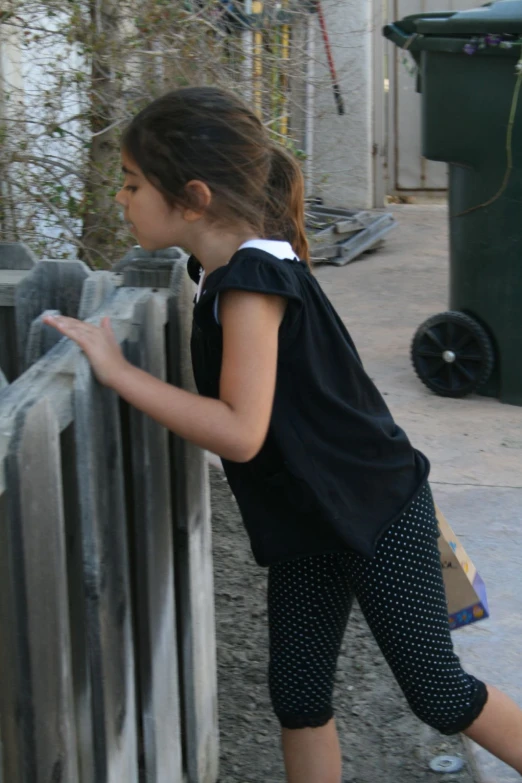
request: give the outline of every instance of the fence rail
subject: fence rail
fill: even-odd
[[[199,449],[175,437],[96,382],[80,349],[40,322],[43,310],[56,310],[97,323],[107,314],[127,358],[150,373],[192,389],[193,381],[187,349],[193,291],[182,254],[174,251],[166,259],[129,255],[117,274],[91,271],[79,262],[36,261],[22,245],[0,244],[0,440],[0,783],[216,783],[218,758],[216,676],[209,494],[205,457]]]

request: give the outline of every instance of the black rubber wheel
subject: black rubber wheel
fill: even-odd
[[[431,390],[441,396],[458,398],[470,394],[486,382],[490,376],[494,365],[494,351],[491,339],[481,325],[472,318],[458,311],[449,311],[431,317],[419,327],[413,339],[411,350],[411,357],[416,372],[421,381]]]

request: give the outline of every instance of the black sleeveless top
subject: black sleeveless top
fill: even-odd
[[[232,289],[281,295],[287,299],[287,308],[280,328],[276,388],[268,435],[260,452],[247,464],[223,460],[224,470],[243,517],[256,561],[265,566],[284,559],[351,548],[368,557],[373,557],[380,537],[410,504],[426,483],[430,468],[427,459],[412,447],[406,435],[395,423],[383,399],[365,371],[349,333],[306,264],[289,259],[284,261],[256,248],[240,249],[227,264],[207,276],[199,302],[195,302],[191,345],[194,374],[199,393],[218,399],[222,356],[222,331],[214,315],[215,296],[221,291]],[[201,268],[193,257],[188,264],[188,272],[196,282]]]

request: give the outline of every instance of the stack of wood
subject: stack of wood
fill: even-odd
[[[339,209],[315,205],[306,207],[306,227],[309,235],[312,263],[328,263],[336,265],[344,265],[358,258],[364,253],[377,249],[382,245],[384,238],[395,225],[395,218],[389,213]]]

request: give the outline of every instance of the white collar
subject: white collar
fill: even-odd
[[[300,262],[289,242],[276,240],[252,239],[242,244],[237,251],[248,248],[256,248],[268,253],[281,260],[290,259]],[[203,267],[201,267],[199,281],[196,296],[196,302],[200,299],[206,276]],[[217,296],[215,304],[217,304]]]
[[[252,239],[242,244],[238,250],[249,248],[254,248],[262,250],[282,260],[287,259],[292,259],[299,260],[297,256],[289,243],[285,241],[260,239]]]

